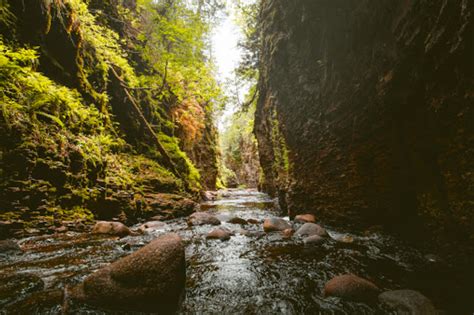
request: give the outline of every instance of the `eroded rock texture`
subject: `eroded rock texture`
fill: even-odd
[[[259,153],[265,176],[264,189],[279,196],[283,204],[287,203],[290,215],[311,211],[325,218],[348,222],[383,223],[396,227],[398,223],[408,224],[422,222],[429,227],[455,227],[450,235],[460,233],[463,240],[473,236],[474,214],[472,204],[474,191],[473,168],[473,103],[474,99],[473,64],[473,3],[466,0],[406,0],[402,1],[378,0],[351,1],[307,0],[265,0],[262,5],[261,18],[263,47],[261,52],[260,95],[257,109],[255,130],[259,143]],[[275,151],[288,149],[289,169],[286,177],[284,161],[275,166]]]

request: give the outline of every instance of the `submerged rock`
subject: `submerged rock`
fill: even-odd
[[[131,234],[131,230],[126,226],[122,223],[118,222],[106,221],[98,221],[94,226],[92,230],[93,235],[94,234],[104,234],[117,236],[122,237],[126,236]]]
[[[132,254],[121,259],[101,269],[84,280],[83,284],[75,288],[71,293],[72,297],[83,302],[109,309],[148,312],[172,313],[176,311],[185,283],[185,267],[184,246],[182,240],[177,234],[171,233],[158,238]]]
[[[8,253],[15,252],[21,252],[22,250],[18,244],[15,241],[11,240],[1,240],[0,243],[0,254],[10,252]]]
[[[195,212],[189,216],[187,221],[189,226],[206,225],[220,225],[221,223],[219,219],[212,215],[206,212]]]
[[[289,229],[293,228],[292,227],[286,220],[279,218],[268,218],[264,220],[263,228],[265,232],[282,231]]]
[[[235,217],[231,218],[228,222],[234,224],[247,225],[248,223],[247,221],[241,218],[237,217]]]
[[[376,298],[380,290],[376,285],[371,282],[367,280],[351,274],[347,274],[334,277],[334,278],[327,282],[324,288],[324,296],[334,296],[356,301],[362,301],[364,302],[376,300]]]
[[[19,274],[4,274],[0,275],[0,310],[1,307],[14,301],[24,295],[33,292],[44,289],[44,283],[42,279],[38,276],[34,274],[24,273]]]
[[[216,228],[207,234],[206,238],[209,239],[220,239],[221,241],[225,241],[230,239],[231,235],[232,235],[230,231],[226,229],[222,228]]]
[[[260,224],[261,222],[259,220],[255,219],[251,219],[253,218],[247,220],[248,225],[249,224]]]
[[[416,315],[427,315],[438,314],[435,308],[430,300],[419,292],[412,290],[395,290],[393,291],[389,291],[382,293],[378,296],[379,301],[385,304],[395,311],[399,314]]]
[[[14,302],[5,307],[6,314],[32,314],[32,310],[37,310],[43,308],[50,308],[56,305],[61,305],[64,300],[64,291],[57,289],[53,289],[51,290],[44,290],[32,293],[24,298]],[[62,308],[63,314],[69,314],[63,311],[66,309]]]
[[[159,221],[150,221],[141,225],[138,229],[141,233],[150,232],[159,229],[164,228],[167,224],[163,222]]]
[[[304,244],[320,244],[324,242],[324,238],[318,235],[314,235],[307,237],[303,239]]]
[[[327,234],[326,230],[319,225],[314,223],[305,223],[304,225],[299,228],[296,232],[296,235],[303,236],[311,236],[315,235],[322,236],[327,236]]]
[[[315,223],[316,221],[316,217],[312,214],[303,214],[295,216],[294,221],[298,223]]]

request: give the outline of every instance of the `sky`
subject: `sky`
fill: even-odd
[[[214,30],[211,40],[211,47],[212,53],[217,69],[217,79],[222,83],[233,78],[235,69],[238,65],[243,53],[237,44],[245,37],[241,29],[237,24],[235,20],[235,7],[232,3],[236,0],[227,0],[228,14],[224,15]],[[221,116],[217,118],[217,123],[219,131],[222,132],[229,126],[229,119],[236,110],[235,106],[228,105]],[[248,87],[244,87],[239,90],[239,96],[241,100],[248,91]],[[246,0],[243,2],[252,2],[256,0]]]

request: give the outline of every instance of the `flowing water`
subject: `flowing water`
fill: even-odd
[[[322,245],[306,245],[297,237],[286,239],[279,233],[263,233],[262,224],[237,225],[224,222],[235,216],[245,219],[254,219],[262,222],[266,218],[276,215],[272,201],[264,194],[251,190],[231,190],[221,192],[218,200],[201,204],[201,209],[215,213],[222,220],[222,225],[235,232],[229,241],[206,240],[206,234],[215,227],[207,226],[188,227],[184,219],[169,221],[166,226],[145,235],[116,238],[69,232],[63,234],[26,238],[19,242],[25,253],[0,256],[0,308],[18,314],[118,314],[72,303],[65,303],[68,299],[62,295],[64,288],[78,284],[88,275],[103,266],[133,252],[159,235],[172,231],[180,234],[186,244],[187,277],[185,297],[179,313],[188,314],[381,314],[387,313],[382,305],[355,303],[331,297],[325,298],[322,294],[323,285],[334,276],[345,273],[353,273],[371,280],[384,290],[403,288],[415,289],[430,297],[438,308],[457,314],[465,313],[472,301],[465,301],[459,287],[463,274],[453,275],[450,264],[429,253],[422,253],[389,236],[375,232],[351,233],[326,227],[331,237]]]

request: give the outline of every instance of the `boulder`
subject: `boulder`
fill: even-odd
[[[86,278],[82,284],[71,291],[71,297],[84,303],[93,305],[113,310],[144,312],[174,313],[178,306],[185,284],[185,255],[183,242],[177,234],[172,233],[161,236],[132,254],[121,259],[103,268]]]
[[[334,278],[327,282],[324,288],[324,296],[334,296],[339,297],[350,300],[357,301],[366,302],[375,300],[380,290],[376,285],[371,282],[367,280],[351,274],[347,274],[334,277]]]
[[[237,217],[235,217],[231,218],[228,222],[234,224],[247,225],[248,223],[247,221],[241,218]]]
[[[11,240],[1,240],[0,243],[0,255],[1,253],[14,252],[20,252],[22,251],[20,247],[15,241]]]
[[[318,235],[313,235],[308,237],[307,237],[303,239],[304,244],[313,245],[320,244],[324,242],[324,238]]]
[[[314,223],[305,223],[297,230],[295,234],[301,236],[311,236],[315,235],[322,236],[326,236],[327,234],[326,230],[319,225]]]
[[[295,216],[294,221],[298,223],[315,223],[316,221],[316,217],[312,214],[303,214]]]
[[[412,290],[395,290],[393,291],[388,291],[380,294],[378,298],[381,303],[385,304],[392,309],[398,314],[417,315],[427,315],[438,314],[435,308],[430,300],[419,292]]]
[[[131,234],[131,230],[126,226],[122,223],[118,222],[106,221],[98,221],[94,226],[92,230],[93,235],[94,234],[104,234],[117,236],[122,237],[126,236]]]
[[[268,232],[279,231],[283,231],[287,229],[291,229],[292,228],[290,224],[285,220],[280,218],[268,218],[264,220],[263,228],[265,232]]]
[[[219,239],[222,241],[224,241],[229,240],[231,236],[231,232],[229,230],[222,228],[216,228],[207,234],[206,238],[209,239]]]
[[[167,224],[163,222],[159,221],[150,221],[141,225],[138,229],[139,231],[143,233],[145,232],[149,232],[166,227]]]
[[[220,220],[215,217],[215,216],[210,214],[206,212],[195,212],[189,216],[187,221],[189,226],[206,225],[219,225],[221,224]]]

